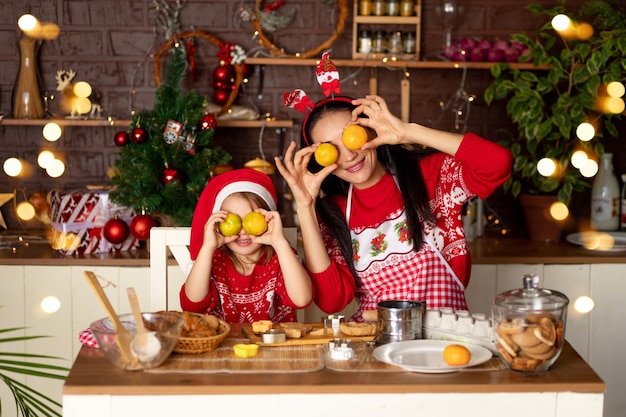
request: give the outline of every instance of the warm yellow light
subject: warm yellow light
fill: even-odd
[[[12,177],[15,177],[21,174],[23,168],[22,163],[18,158],[11,157],[6,160],[5,161],[3,165],[4,172],[8,175]]]
[[[588,313],[593,309],[595,304],[592,298],[588,296],[582,296],[578,298],[577,298],[574,304],[574,307],[576,311],[583,314]]]
[[[550,214],[555,220],[560,221],[565,220],[569,215],[569,210],[565,204],[559,201],[554,203],[550,206]]]
[[[585,236],[585,238],[583,241],[583,245],[586,249],[593,250],[597,250],[604,251],[611,250],[614,246],[615,242],[614,238],[610,234],[603,232],[589,232],[589,234]]]
[[[546,177],[548,177],[554,174],[556,170],[556,165],[555,161],[549,158],[543,158],[537,162],[537,171],[542,175]]]
[[[84,114],[89,112],[91,108],[91,101],[87,98],[82,97],[78,97],[74,99],[74,104],[73,109],[74,109],[80,114]]]
[[[31,203],[27,201],[23,201],[18,204],[16,208],[16,212],[18,216],[21,220],[27,221],[30,220],[35,217],[36,212],[35,211],[34,207]]]
[[[57,311],[58,311],[61,306],[61,302],[60,301],[57,297],[51,296],[46,296],[42,301],[40,305],[41,308],[44,312],[49,313],[53,313]]]
[[[554,29],[558,31],[564,31],[568,29],[572,23],[571,24],[571,19],[567,16],[563,14],[559,14],[555,16],[554,16],[551,22]]]
[[[54,154],[50,151],[44,150],[39,153],[37,160],[38,164],[41,168],[46,169],[55,159],[55,158]]]
[[[43,137],[47,140],[52,142],[56,141],[61,137],[62,131],[61,127],[56,123],[54,122],[50,122],[45,125],[43,129]]]
[[[65,167],[64,163],[60,160],[56,159],[54,159],[49,165],[46,169],[46,171],[49,176],[53,178],[57,178],[64,174],[64,170],[65,172]]]
[[[625,109],[625,104],[623,99],[615,97],[597,97],[595,104],[597,109],[603,113],[608,114],[618,114],[622,113]]]
[[[584,165],[580,168],[579,169],[581,175],[587,178],[591,178],[597,174],[598,170],[598,166],[597,162],[592,159],[587,159],[587,160]]]
[[[585,122],[583,122],[577,127],[576,132],[577,137],[582,141],[589,141],[594,138],[596,132],[594,127],[591,123]]]
[[[73,91],[76,97],[86,98],[90,96],[92,92],[92,88],[89,83],[88,83],[84,81],[80,81],[76,83],[75,83],[73,87]]]
[[[37,18],[30,14],[23,14],[18,20],[18,26],[23,32],[27,32],[32,30],[36,28],[37,27],[39,23]]]
[[[576,30],[577,37],[581,40],[587,40],[593,36],[594,30],[592,26],[588,23],[584,22],[578,24],[575,30]]]
[[[607,93],[610,97],[617,98],[621,98],[626,92],[625,86],[620,82],[614,81],[616,82],[610,82],[606,87]]]
[[[573,153],[571,157],[571,162],[574,167],[578,169],[580,169],[585,164],[588,159],[587,153],[581,150],[578,150]]]

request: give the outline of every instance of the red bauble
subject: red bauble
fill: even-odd
[[[131,136],[131,139],[133,143],[139,144],[143,143],[146,139],[147,135],[144,129],[138,127],[138,128],[133,129]]]
[[[169,168],[165,168],[162,174],[162,184],[167,185],[171,182],[175,180],[181,180],[182,176],[181,172],[177,169],[168,167]]]
[[[107,221],[104,226],[102,232],[105,239],[112,244],[118,244],[123,242],[129,237],[130,231],[129,227],[124,221],[120,219],[115,218]]]
[[[213,96],[213,100],[215,104],[222,106],[227,102],[230,95],[230,91],[226,89],[216,89]]]
[[[233,71],[232,67],[230,65],[226,66],[220,66],[216,67],[213,73],[213,80],[215,81],[230,82],[233,77]]]
[[[143,214],[135,216],[131,221],[130,226],[130,231],[135,238],[141,241],[147,240],[150,236],[150,229],[156,226],[156,221],[152,217],[148,215]]]
[[[116,145],[121,147],[126,145],[130,142],[130,138],[127,132],[125,131],[119,131],[115,134],[114,141]]]
[[[228,89],[232,84],[229,82],[218,81],[214,81],[213,84],[213,88],[218,89]]]
[[[210,114],[206,114],[201,117],[199,124],[201,130],[204,130],[214,128],[217,126],[217,122],[215,117]]]
[[[254,66],[249,64],[243,63],[239,65],[241,65],[242,74],[245,78],[249,78],[254,72]]]

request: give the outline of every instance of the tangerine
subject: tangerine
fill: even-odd
[[[268,225],[264,217],[261,213],[253,211],[249,213],[244,217],[243,222],[243,228],[248,235],[257,236],[261,235],[267,231]]]
[[[465,365],[469,363],[471,359],[471,353],[468,348],[462,345],[456,344],[450,344],[445,347],[443,351],[443,358],[446,363],[451,366],[460,366]]]
[[[228,237],[236,235],[241,232],[242,226],[242,221],[239,215],[233,213],[229,213],[224,221],[219,223],[218,227],[220,232],[223,236]]]
[[[315,151],[314,155],[315,159],[319,165],[326,167],[336,162],[338,158],[338,153],[337,148],[333,145],[329,143],[321,143]]]
[[[368,134],[365,128],[359,125],[353,124],[346,127],[343,132],[342,137],[343,144],[350,150],[358,150],[367,142],[368,138]]]

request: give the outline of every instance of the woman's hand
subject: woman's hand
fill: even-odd
[[[308,166],[310,161],[314,154],[317,145],[306,147],[296,152],[295,150],[296,146],[295,142],[291,142],[282,160],[278,157],[274,158],[276,166],[278,170],[287,183],[295,200],[297,205],[303,207],[310,207],[314,205],[315,200],[319,194],[321,185],[324,179],[337,168],[337,164],[332,164],[324,168],[319,172],[315,174],[308,171]]]
[[[406,139],[407,124],[390,112],[385,101],[382,97],[375,95],[368,95],[364,98],[360,98],[353,101],[353,104],[357,106],[352,113],[352,121],[376,131],[377,137],[366,143],[362,148],[363,150],[377,147],[381,145],[388,144],[392,145],[397,144],[409,143]],[[359,117],[362,113],[368,118]]]

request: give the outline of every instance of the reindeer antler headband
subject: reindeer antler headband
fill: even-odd
[[[323,53],[320,61],[316,68],[316,77],[318,82],[322,88],[326,98],[316,103],[312,102],[304,90],[298,89],[291,92],[287,92],[283,94],[284,105],[288,107],[306,114],[302,124],[302,137],[307,145],[311,145],[309,138],[305,135],[305,128],[309,116],[312,110],[325,104],[331,101],[341,101],[351,103],[352,98],[341,96],[334,96],[341,93],[340,84],[339,73],[328,52]]]

